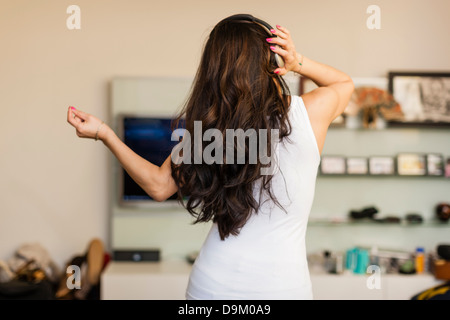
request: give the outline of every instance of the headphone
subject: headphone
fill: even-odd
[[[234,21],[240,20],[247,21],[255,23],[259,25],[272,37],[275,35],[269,30],[273,29],[270,24],[249,14],[237,14],[230,16],[222,20],[222,22],[236,20]],[[279,68],[284,66],[284,62],[281,56],[273,52],[272,53],[274,54],[276,62]]]

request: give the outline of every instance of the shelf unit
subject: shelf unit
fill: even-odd
[[[403,221],[396,223],[383,222],[369,221],[361,221],[341,220],[343,221],[335,220],[337,221],[322,219],[310,219],[308,226],[315,227],[359,227],[363,226],[370,227],[378,227],[382,228],[387,227],[417,228],[450,228],[450,222],[430,221],[425,221],[421,223],[410,223]]]

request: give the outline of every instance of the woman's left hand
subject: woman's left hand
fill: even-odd
[[[284,62],[284,66],[278,68],[274,70],[274,73],[281,75],[285,75],[290,71],[299,72],[301,66],[300,63],[300,56],[297,52],[289,31],[285,28],[277,25],[277,30],[273,29],[270,31],[278,37],[267,38],[268,43],[271,44],[270,49],[274,52],[278,54],[282,58]]]

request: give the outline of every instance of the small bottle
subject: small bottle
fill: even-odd
[[[377,246],[372,246],[371,250],[370,251],[370,264],[373,265],[379,266],[378,248]]]
[[[421,274],[424,273],[425,269],[425,255],[424,248],[422,247],[418,247],[416,248],[415,257],[415,266],[416,272],[417,274]]]
[[[326,249],[323,253],[324,261],[324,268],[327,273],[333,273],[333,265],[331,252],[327,250]]]

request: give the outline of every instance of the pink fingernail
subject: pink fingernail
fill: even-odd
[[[69,107],[73,110],[75,110],[75,108],[73,106]]]
[[[280,25],[276,25],[277,28],[281,28],[281,26]]]
[[[275,50],[275,47],[274,46],[270,46],[271,51],[272,50]]]
[[[275,29],[270,29],[270,32],[274,34],[276,31]]]
[[[272,38],[267,38],[266,41],[271,42],[272,40]]]
[[[274,73],[278,74],[280,72],[277,70],[275,70]]]

